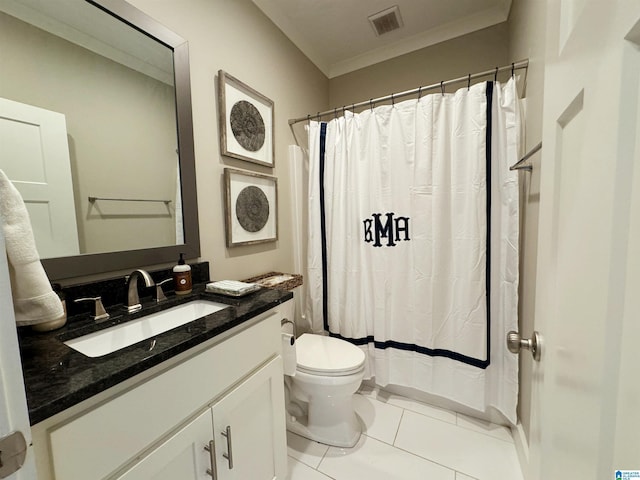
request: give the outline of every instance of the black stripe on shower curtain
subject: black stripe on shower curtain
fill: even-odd
[[[323,316],[323,323],[325,331],[330,332],[328,321],[328,289],[327,282],[328,276],[326,227],[324,178],[325,166],[326,138],[327,123],[321,123],[320,134],[320,151],[319,174],[320,217],[322,262],[323,296],[322,300]]]
[[[322,304],[324,329],[329,332],[330,336],[342,339],[356,345],[362,345],[373,343],[375,348],[382,349],[393,348],[401,350],[410,351],[434,357],[444,357],[482,369],[486,369],[490,363],[490,334],[491,330],[490,301],[490,282],[491,272],[490,268],[491,254],[491,170],[492,120],[493,82],[487,82],[486,91],[486,135],[485,139],[486,173],[486,210],[487,220],[486,243],[486,309],[487,313],[486,346],[487,357],[483,360],[467,356],[453,351],[442,349],[431,349],[423,346],[390,340],[384,341],[378,341],[372,336],[357,338],[348,338],[330,331],[328,320],[328,288],[327,281],[328,277],[325,210],[324,180],[326,141],[326,134],[327,124],[322,122],[320,132],[320,150],[319,173],[320,210],[322,258],[323,294]]]
[[[492,111],[494,82],[488,81],[486,89],[487,106],[486,117],[486,138],[485,145],[486,167],[486,210],[487,220],[486,243],[486,307],[487,317],[486,340],[486,346],[487,358],[479,367],[484,369],[489,366],[490,362],[491,342],[491,312],[490,308],[491,278],[491,213],[492,191]]]

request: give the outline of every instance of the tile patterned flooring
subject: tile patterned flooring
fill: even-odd
[[[288,432],[288,480],[355,480],[360,478],[370,480],[523,480],[513,440],[509,429],[449,411],[414,401],[376,389],[364,388],[355,396],[355,408],[364,425],[362,437],[356,446],[350,449],[325,446]]]

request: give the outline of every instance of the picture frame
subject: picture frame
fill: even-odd
[[[227,247],[231,247],[277,241],[278,237],[277,177],[236,169],[224,168],[225,192],[225,222]]]
[[[236,78],[219,69],[218,76],[219,87],[218,92],[220,143],[222,155],[270,167],[275,167],[274,128],[274,102]]]

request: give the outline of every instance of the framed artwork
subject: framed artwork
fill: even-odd
[[[274,167],[274,140],[273,136],[274,116],[274,104],[271,100],[220,69],[218,73],[219,90],[218,88],[220,136],[221,153],[223,155],[271,167]]]
[[[277,178],[269,176],[246,171],[224,168],[226,197],[225,208],[225,222],[227,247],[277,241]]]

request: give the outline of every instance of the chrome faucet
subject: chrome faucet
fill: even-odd
[[[129,275],[127,280],[128,290],[128,300],[126,308],[129,313],[132,313],[143,309],[139,299],[138,288],[138,278],[142,278],[146,287],[151,287],[155,285],[155,283],[147,271],[140,269],[136,269]]]

